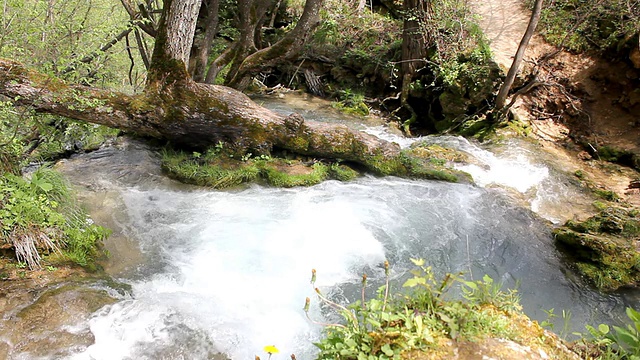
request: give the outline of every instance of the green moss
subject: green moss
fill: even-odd
[[[251,154],[237,155],[221,143],[203,154],[197,152],[190,154],[181,151],[165,150],[162,157],[162,168],[171,177],[185,183],[222,189],[252,182],[261,182],[272,186],[281,187],[310,186],[315,185],[329,178],[345,181],[349,181],[359,176],[358,172],[344,165],[336,164],[326,165],[322,163],[315,163],[310,166],[306,164],[301,160],[289,160],[262,155],[254,158]]]
[[[346,113],[351,114],[365,116],[369,114],[370,110],[364,101],[365,99],[364,95],[360,93],[351,91],[351,89],[347,89],[343,90],[339,90],[335,96],[336,96],[338,100],[332,103],[332,106]]]
[[[202,186],[206,186],[218,189],[233,187],[244,183],[256,181],[259,177],[260,169],[252,163],[230,158],[226,155],[214,154],[202,158],[197,153],[191,156],[181,152],[167,150],[163,153],[162,160],[162,168],[171,177],[182,182]]]
[[[264,164],[261,168],[261,174],[264,180],[269,184],[276,187],[283,187],[310,186],[318,184],[327,179],[329,175],[329,168],[327,165],[320,163],[316,163],[311,166],[311,171],[304,173],[292,173],[280,164],[274,163],[273,161]]]
[[[471,182],[473,181],[470,175],[466,173],[446,166],[447,159],[435,157],[433,150],[439,147],[433,146],[430,152],[429,148],[417,147],[410,149],[401,151],[399,155],[392,158],[388,158],[381,155],[370,156],[366,158],[366,163],[370,170],[379,175],[392,175],[396,176],[453,182]]]
[[[619,149],[609,146],[602,146],[597,149],[597,153],[600,159],[611,162],[618,163],[625,160],[633,154],[628,151]]]
[[[288,144],[292,150],[303,152],[307,151],[309,147],[309,141],[302,137],[294,137],[289,140]]]
[[[334,163],[329,166],[329,174],[330,178],[344,182],[353,180],[360,176],[358,172],[347,166],[338,163]]]
[[[389,176],[387,175],[403,176],[407,176],[408,172],[407,169],[398,157],[392,158],[390,159],[382,155],[370,155],[365,158],[365,163],[369,170],[373,172],[378,175]]]
[[[596,215],[582,222],[568,221],[564,226],[554,230],[556,240],[562,250],[573,260],[578,271],[598,287],[604,290],[613,290],[621,286],[640,282],[640,254],[636,249],[634,243],[640,233],[640,222],[635,216],[635,212],[620,208],[608,207]]]
[[[466,121],[462,124],[457,132],[461,135],[467,137],[472,137],[482,141],[491,135],[495,134],[495,123],[485,119],[481,118],[477,118],[475,119],[471,119]]]
[[[424,142],[415,142],[411,147],[409,153],[414,156],[424,159],[435,160],[439,161],[444,160],[443,166],[445,162],[464,162],[468,160],[468,155],[455,149],[447,148],[437,144],[431,144]]]
[[[593,188],[593,193],[597,196],[605,200],[610,201],[617,201],[621,198],[614,191],[595,188],[594,190]]]

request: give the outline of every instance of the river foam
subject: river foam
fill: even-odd
[[[562,274],[563,266],[555,254],[547,228],[529,212],[510,204],[506,199],[474,186],[444,183],[368,177],[351,183],[331,181],[309,188],[275,189],[256,186],[240,191],[175,191],[157,188],[125,187],[122,192],[130,220],[148,262],[122,278],[133,286],[132,298],[104,308],[94,315],[89,324],[96,343],[72,358],[77,359],[198,359],[212,357],[218,350],[237,360],[264,354],[264,345],[275,345],[285,354],[294,353],[300,359],[311,359],[316,351],[312,343],[320,338],[322,327],[307,320],[302,309],[306,297],[313,298],[312,317],[320,321],[331,321],[334,315],[319,308],[309,281],[311,268],[317,269],[319,287],[339,301],[352,301],[358,298],[358,280],[364,271],[370,276],[372,289],[382,282],[382,264],[386,258],[391,262],[395,287],[411,267],[409,258],[425,258],[438,274],[465,271],[471,276],[487,274],[509,286],[521,281],[525,306],[534,317],[543,309],[553,307],[578,310],[583,321],[594,316],[594,304],[610,307],[610,303],[572,285]]]

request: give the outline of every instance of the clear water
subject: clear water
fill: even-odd
[[[221,351],[232,359],[252,359],[254,355],[265,356],[263,346],[275,345],[285,354],[295,353],[298,359],[312,359],[315,352],[312,342],[320,339],[322,328],[309,322],[302,311],[305,297],[315,298],[309,282],[311,268],[318,270],[318,285],[341,301],[355,299],[358,280],[364,271],[373,279],[382,279],[382,262],[390,260],[393,279],[400,279],[411,267],[409,258],[424,258],[439,273],[464,271],[477,280],[486,274],[520,290],[525,311],[533,318],[546,319],[545,309],[567,310],[572,312],[572,330],[582,330],[585,323],[615,322],[622,316],[625,305],[636,302],[635,294],[600,294],[592,291],[566,268],[555,249],[548,225],[535,211],[535,201],[547,193],[562,196],[540,185],[553,180],[554,172],[525,156],[497,155],[459,138],[431,139],[446,142],[472,154],[477,160],[463,169],[472,173],[480,186],[386,178],[367,177],[348,183],[329,181],[310,188],[276,189],[257,186],[231,191],[212,191],[173,186],[139,164],[144,160],[156,166],[148,151],[140,146],[106,149],[85,163],[82,157],[75,160],[84,171],[73,180],[84,185],[118,190],[127,217],[128,236],[136,240],[146,260],[118,276],[133,287],[131,297],[97,311],[86,326],[95,335],[95,344],[70,357],[76,359],[205,359]],[[320,321],[323,315],[314,303],[311,315]],[[373,126],[368,131],[392,137]],[[511,196],[513,192],[524,195],[524,202]]]

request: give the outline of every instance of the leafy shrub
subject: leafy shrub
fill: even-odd
[[[616,326],[610,326],[605,324],[601,324],[596,328],[589,325],[586,326],[588,333],[593,337],[591,341],[598,346],[603,354],[600,358],[610,358],[635,360],[640,359],[640,313],[629,307],[625,311],[632,324],[627,324],[625,328]]]
[[[337,101],[332,103],[332,106],[338,109],[347,113],[365,116],[369,114],[369,108],[364,101],[365,99],[364,95],[353,91],[347,88],[343,90],[339,90],[337,94]]]
[[[579,52],[590,50],[595,50],[603,52],[610,50],[618,50],[638,32],[637,24],[640,18],[640,3],[636,1],[616,0],[585,1],[581,0],[558,0],[550,2],[546,2],[541,16],[540,31],[547,40],[556,45],[561,45],[572,51]]]
[[[410,273],[414,276],[410,278],[402,285],[408,292],[392,294],[390,290],[389,277],[389,263],[385,262],[386,283],[378,289],[376,298],[365,300],[366,274],[362,280],[362,299],[347,306],[340,305],[329,299],[316,288],[316,292],[322,304],[337,310],[343,319],[343,323],[325,324],[325,338],[315,345],[321,350],[318,359],[399,359],[404,352],[419,349],[436,349],[442,345],[444,339],[463,340],[474,340],[489,336],[498,336],[502,338],[513,339],[521,336],[505,314],[520,310],[517,297],[514,292],[502,293],[488,276],[477,282],[466,282],[457,275],[448,274],[441,280],[437,280],[430,267],[425,266],[423,260],[412,260],[417,268]],[[455,283],[462,283],[468,302],[447,299],[447,294]],[[305,311],[309,317],[310,298],[306,298]],[[312,284],[315,283],[316,273],[312,270]]]
[[[32,269],[41,267],[42,254],[56,254],[62,258],[83,266],[92,266],[96,255],[99,242],[108,236],[108,230],[94,224],[72,200],[68,187],[60,175],[46,168],[40,168],[27,179],[11,174],[5,174],[0,180],[0,243],[10,244],[15,250],[17,259],[26,263]]]

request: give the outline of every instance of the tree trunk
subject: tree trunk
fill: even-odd
[[[272,1],[258,0],[238,0],[238,10],[240,37],[234,43],[232,52],[229,54],[231,58],[230,62],[231,66],[225,80],[225,84],[229,84],[229,82],[237,73],[244,59],[251,54],[257,52],[257,47],[255,42],[256,36],[256,32],[260,31],[261,27],[261,23],[266,13],[270,6]]]
[[[202,0],[164,0],[164,4],[163,15],[160,20],[159,27],[157,32],[151,65],[148,76],[148,85],[160,81],[160,82],[183,81],[189,78],[186,66],[188,62],[196,27],[198,13]]]
[[[0,94],[9,97],[17,105],[28,106],[36,112],[47,113],[121,129],[143,135],[167,140],[191,148],[203,149],[222,142],[230,149],[257,154],[267,154],[274,149],[283,149],[298,154],[331,159],[338,159],[360,164],[374,173],[403,175],[412,174],[419,177],[438,178],[442,172],[416,167],[416,161],[401,153],[398,145],[341,125],[305,121],[299,114],[281,115],[259,106],[242,93],[229,87],[195,83],[189,76],[185,65],[193,37],[199,4],[199,0],[165,0],[163,13],[160,19],[148,82],[144,92],[135,96],[87,87],[68,85],[57,79],[31,71],[18,63],[0,59]],[[315,0],[318,8],[323,0]],[[449,174],[445,179],[455,181]]]
[[[218,27],[218,22],[219,0],[206,0],[208,1],[202,5],[206,4],[207,16],[205,26],[205,33],[201,43],[198,46],[198,50],[195,57],[195,64],[192,72],[193,74],[193,80],[197,82],[203,82],[205,79],[205,72],[210,52]]]
[[[17,105],[29,106],[37,112],[47,113],[121,129],[143,135],[167,140],[193,148],[205,148],[222,142],[235,149],[260,154],[268,154],[273,148],[284,149],[298,154],[356,162],[375,172],[380,161],[395,158],[400,152],[399,146],[359,131],[351,130],[347,126],[306,121],[298,114],[281,115],[259,106],[245,95],[228,87],[191,82],[165,84],[163,88],[149,86],[143,94],[129,95],[81,86],[69,86],[58,80],[28,70],[20,64],[6,60],[0,60],[0,94],[12,98]]]
[[[408,101],[410,86],[419,68],[425,65],[428,52],[434,41],[429,29],[430,21],[431,23],[432,5],[431,0],[404,0],[404,20],[402,48],[402,71],[401,106],[408,110],[412,116],[404,122],[403,127],[405,132],[410,133],[409,129],[412,123],[417,119],[417,115],[411,106]]]
[[[540,18],[543,0],[536,0],[534,6],[528,26],[516,52],[513,62],[508,72],[504,82],[500,88],[496,100],[495,107],[499,112],[505,107],[507,96],[514,81],[524,56],[525,51],[538,23]]]
[[[303,14],[296,24],[295,28],[285,35],[285,37],[271,46],[260,50],[244,58],[236,71],[228,78],[227,85],[242,90],[250,82],[246,81],[263,69],[271,67],[277,63],[282,61],[289,60],[297,55],[320,21],[320,12],[325,0],[307,0],[305,6]]]

